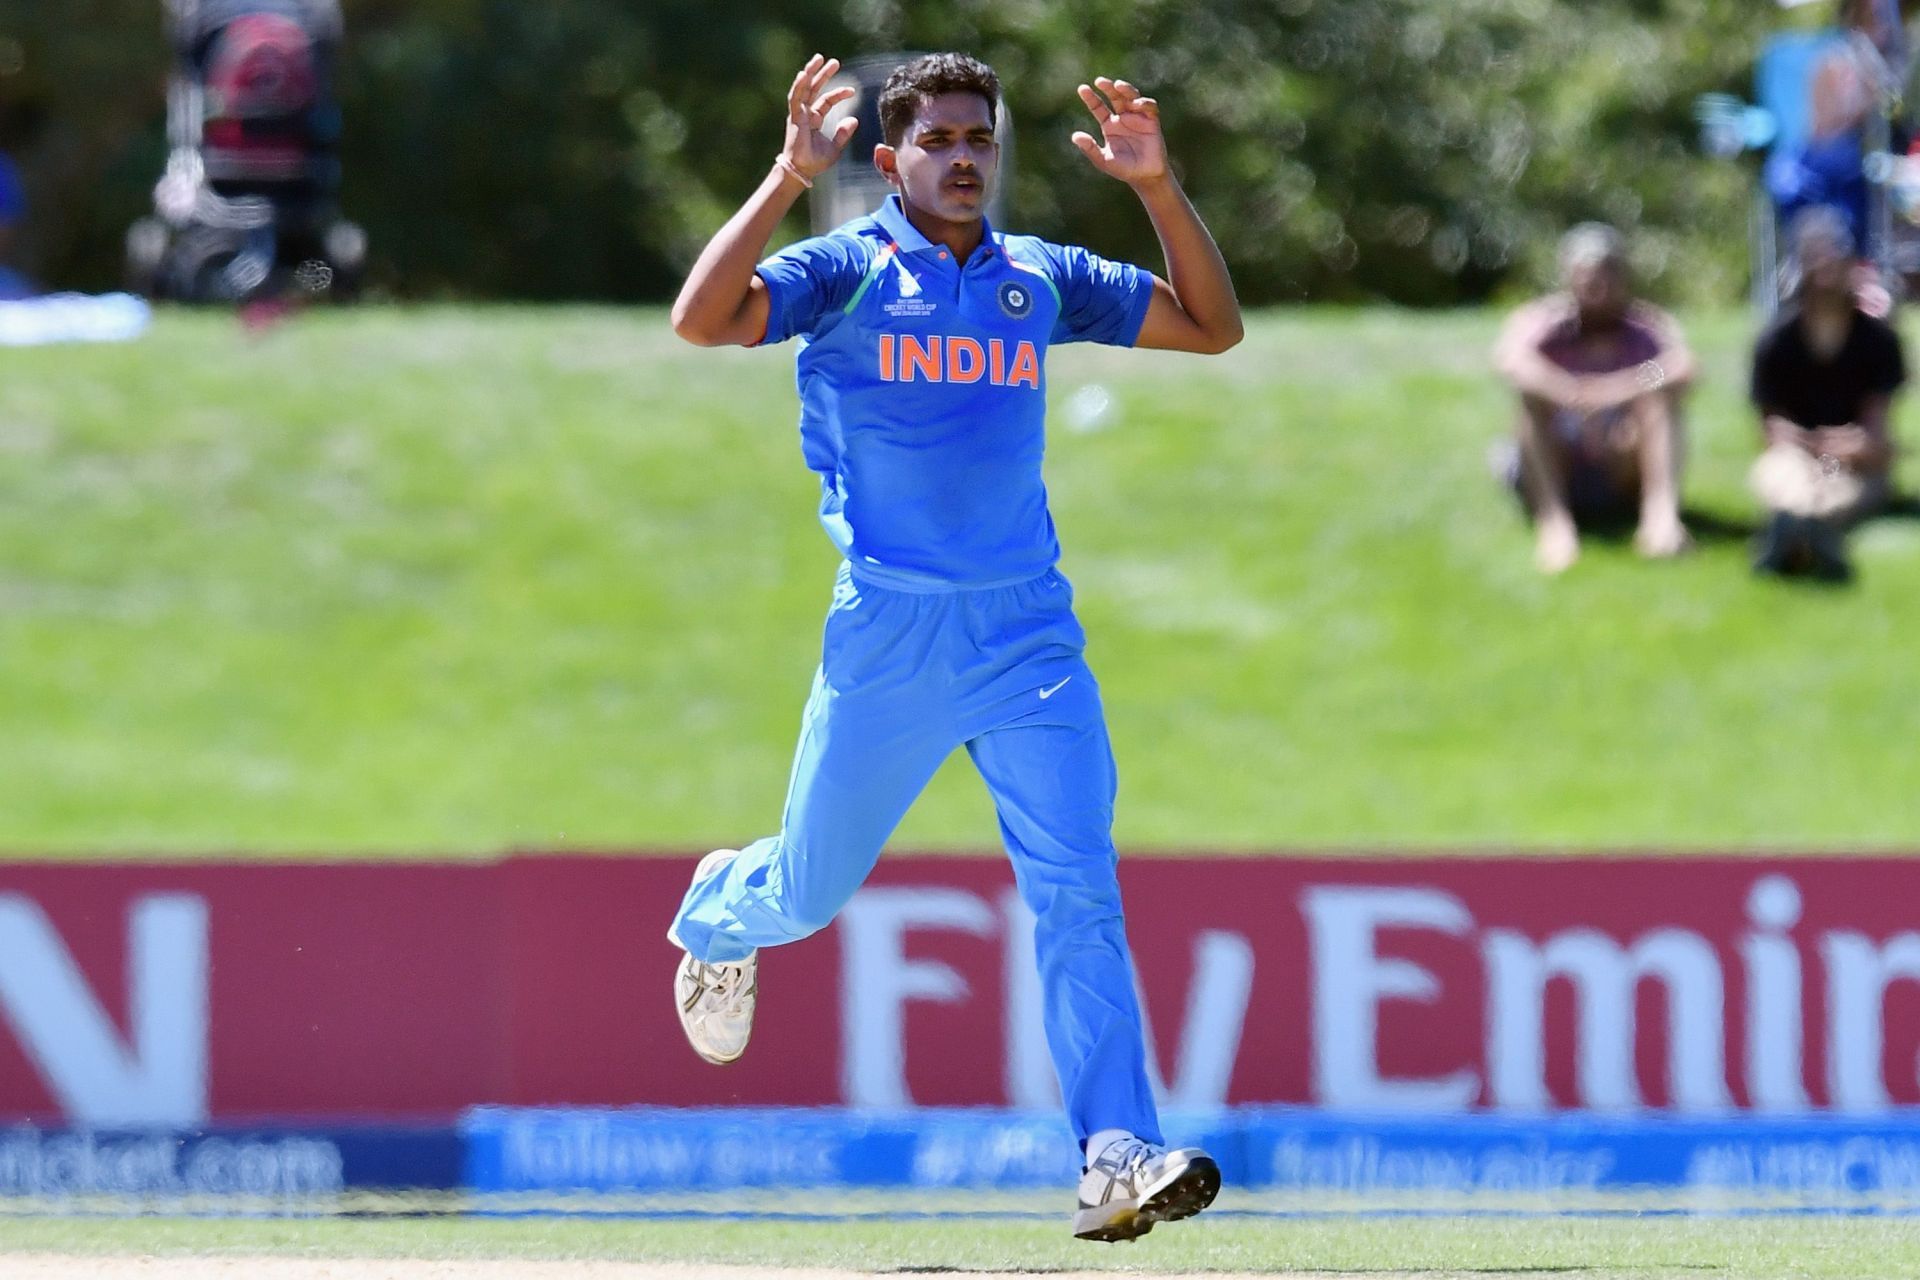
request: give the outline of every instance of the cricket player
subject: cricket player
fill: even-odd
[[[895,70],[882,91],[874,163],[895,190],[875,213],[758,262],[792,202],[838,159],[858,125],[848,117],[826,132],[827,114],[854,89],[825,90],[840,64],[814,55],[790,85],[784,146],[756,191],[703,250],[672,309],[675,333],[699,345],[755,345],[797,338],[802,454],[822,480],[821,522],[843,556],[825,625],[822,660],[807,704],[780,834],[703,858],[668,935],[685,952],[674,983],[681,1021],[695,1050],[712,1063],[734,1062],[746,1048],[757,994],[756,952],[824,929],[868,875],[889,835],[947,755],[964,745],[992,793],[1021,894],[1034,913],[1047,1038],[1085,1166],[1074,1233],[1090,1240],[1127,1240],[1207,1207],[1219,1188],[1219,1167],[1199,1149],[1165,1149],[1145,1071],[1143,1037],[1110,832],[1116,778],[1098,687],[1087,665],[1042,481],[1045,353],[1051,344],[1081,340],[1218,354],[1243,336],[1238,304],[1223,259],[1169,168],[1156,102],[1126,82],[1100,78],[1077,90],[1102,134],[1071,139],[1094,168],[1133,189],[1165,248],[1167,279],[1077,248],[994,230],[984,216],[996,176],[998,77],[971,57],[947,53],[922,57]]]

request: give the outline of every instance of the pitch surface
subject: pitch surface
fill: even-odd
[[[1892,1215],[1703,1217],[1674,1214],[1289,1217],[1229,1212],[1163,1228],[1131,1246],[1095,1246],[1073,1241],[1063,1218],[991,1217],[963,1220],[720,1220],[436,1217],[275,1219],[19,1218],[0,1220],[0,1274],[11,1280],[239,1280],[428,1280],[664,1280],[837,1279],[865,1275],[1082,1275],[1119,1272],[1168,1276],[1415,1276],[1439,1280],[1556,1275],[1587,1280],[1785,1280],[1790,1277],[1863,1279],[1920,1275],[1920,1218]]]

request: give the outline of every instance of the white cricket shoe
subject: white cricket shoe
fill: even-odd
[[[757,952],[739,961],[710,964],[684,953],[677,967],[674,986],[677,1013],[686,1037],[697,1054],[708,1062],[724,1066],[742,1057],[750,1036],[757,997]],[[692,878],[697,882],[734,857],[737,850],[717,850],[702,858]],[[679,940],[670,931],[669,937],[679,946]]]
[[[1108,1242],[1129,1241],[1147,1233],[1156,1223],[1191,1218],[1212,1203],[1220,1188],[1221,1176],[1217,1163],[1198,1148],[1164,1149],[1119,1130],[1107,1130],[1090,1137],[1087,1151],[1094,1153],[1079,1185],[1079,1207],[1074,1218],[1074,1233],[1077,1238]]]

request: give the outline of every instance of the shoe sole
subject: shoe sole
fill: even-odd
[[[1126,1242],[1147,1234],[1158,1223],[1176,1221],[1195,1216],[1211,1204],[1221,1188],[1221,1172],[1212,1157],[1197,1156],[1138,1201],[1081,1210],[1075,1215],[1075,1238],[1101,1242]]]
[[[741,1051],[730,1056],[717,1056],[692,1043],[691,1037],[687,1037],[689,1044],[700,1058],[711,1065],[726,1066],[738,1061],[745,1054],[744,1046]]]

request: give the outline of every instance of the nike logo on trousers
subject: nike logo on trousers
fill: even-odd
[[[1052,686],[1038,690],[1038,695],[1042,701],[1048,699],[1073,678],[1068,676]]]

